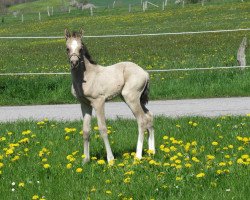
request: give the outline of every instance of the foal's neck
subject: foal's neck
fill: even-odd
[[[71,69],[71,71],[72,83],[75,90],[76,94],[78,98],[83,97],[84,93],[83,91],[82,84],[84,81],[84,75],[85,67],[84,60],[82,61],[80,61],[80,63],[78,67],[76,68]]]

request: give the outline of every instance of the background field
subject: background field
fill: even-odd
[[[16,17],[9,15],[5,16],[5,22],[0,24],[0,36],[62,36],[66,27],[72,30],[84,27],[85,35],[127,34],[171,32],[217,30],[226,29],[249,28],[250,6],[249,2],[230,1],[225,3],[212,1],[203,7],[199,4],[189,4],[184,8],[174,4],[164,11],[160,9],[150,9],[145,13],[138,11],[130,13],[122,5],[117,9],[104,9],[91,17],[85,12],[75,10],[70,13],[57,13],[50,17],[42,14],[42,20],[38,21],[38,13],[25,13],[24,24],[20,20],[20,16]],[[236,56],[239,45],[245,35],[248,39],[250,31],[238,31],[240,32],[212,33],[188,35],[147,36],[139,37],[113,38],[87,38],[83,39],[94,58],[100,65],[110,65],[122,61],[133,61],[145,69],[159,69],[192,68],[227,66],[238,66]],[[249,83],[249,69],[243,71],[235,69],[231,70],[225,70],[190,72],[151,73],[151,99],[167,99],[242,96],[250,96]],[[65,51],[65,39],[0,39],[0,52],[1,56],[0,63],[0,73],[31,72],[70,72]],[[70,93],[70,75],[61,76],[30,76],[18,77],[14,76],[0,77],[0,105],[14,105],[58,103],[70,103],[75,102]],[[250,52],[248,47],[246,54],[247,63],[250,62]],[[45,1],[33,3],[44,5]],[[18,9],[13,6],[13,10]],[[25,4],[19,6],[25,7]]]
[[[146,152],[147,143],[145,142],[144,157],[141,162],[134,161],[134,155],[137,139],[137,126],[134,120],[124,120],[108,121],[109,137],[116,160],[114,166],[109,166],[106,162],[104,146],[96,127],[96,120],[92,121],[91,150],[92,161],[83,167],[81,163],[82,147],[81,122],[57,122],[44,120],[40,122],[25,121],[13,123],[0,124],[0,187],[2,199],[30,199],[35,195],[49,199],[99,199],[188,199],[249,199],[249,176],[250,152],[249,143],[250,139],[249,130],[250,126],[249,117],[234,117],[226,116],[214,119],[202,118],[185,118],[175,119],[157,118],[155,122],[157,155],[153,156]]]

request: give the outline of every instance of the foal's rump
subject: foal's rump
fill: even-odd
[[[120,63],[121,64],[124,66],[124,72],[123,70],[124,78],[124,87],[122,93],[123,96],[132,96],[135,98],[140,99],[140,100],[142,104],[146,104],[148,100],[148,89],[149,75],[146,71],[136,64],[131,62],[124,62]]]

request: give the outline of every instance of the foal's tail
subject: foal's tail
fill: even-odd
[[[149,99],[149,80],[147,80],[147,82],[141,95],[140,100],[141,105],[146,105],[148,103]]]

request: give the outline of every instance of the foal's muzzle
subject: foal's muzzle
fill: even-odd
[[[74,54],[73,54],[69,57],[70,65],[71,63],[71,68],[77,68],[79,66],[80,62],[80,57],[78,55]]]

